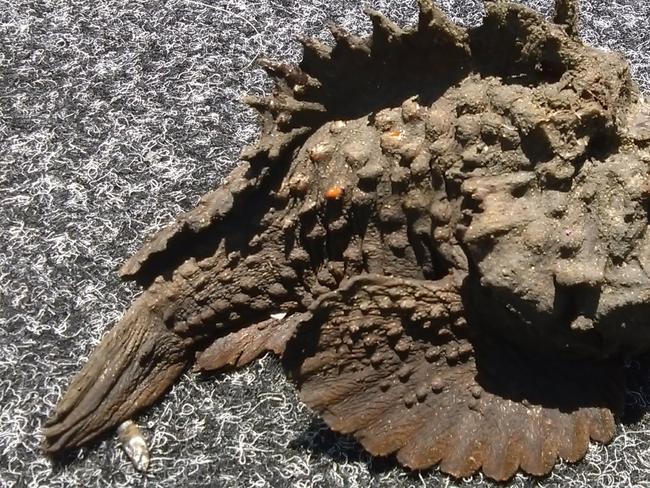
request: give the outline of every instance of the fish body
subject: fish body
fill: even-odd
[[[189,366],[204,372],[243,366],[268,350],[278,355],[307,403],[336,431],[353,434],[372,455],[396,455],[399,463],[418,470],[434,466],[459,478],[481,471],[495,480],[507,480],[519,470],[536,475],[547,474],[558,460],[577,461],[584,456],[590,440],[611,441],[623,401],[622,358],[650,349],[650,238],[648,234],[650,113],[620,56],[582,45],[576,34],[575,3],[557,0],[554,23],[519,4],[488,2],[483,24],[469,29],[457,25],[428,0],[421,0],[418,25],[404,30],[370,9],[373,33],[362,39],[333,26],[334,48],[307,38],[299,66],[262,59],[261,64],[277,81],[272,97],[245,100],[261,112],[263,125],[259,141],[242,152],[242,162],[218,188],[204,196],[196,207],[151,238],[119,271],[142,286],[143,293],[96,348],[45,426],[45,450],[51,454],[77,447],[128,421],[157,400]],[[149,455],[138,440],[138,456]]]

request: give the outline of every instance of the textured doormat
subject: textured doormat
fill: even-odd
[[[332,433],[305,408],[273,358],[266,358],[241,371],[201,381],[188,373],[165,399],[140,419],[152,451],[152,469],[146,475],[136,473],[111,437],[73,454],[68,464],[54,467],[39,451],[41,425],[74,372],[78,370],[107,327],[118,317],[138,290],[118,282],[115,268],[140,245],[144,237],[172,220],[175,214],[192,206],[203,192],[215,187],[236,162],[240,147],[253,140],[258,129],[255,114],[238,103],[242,95],[267,93],[271,84],[254,62],[259,55],[296,60],[299,52],[298,35],[314,35],[328,41],[323,25],[331,18],[354,32],[367,33],[370,27],[357,1],[344,0],[103,1],[8,1],[0,2],[0,338],[0,486],[57,487],[87,486],[344,487],[436,487],[459,485],[436,471],[412,475],[389,460],[371,459],[352,440]],[[609,446],[592,445],[584,463],[558,466],[550,477],[538,481],[518,474],[511,486],[606,487],[650,487],[650,415],[641,416],[650,400],[650,379],[636,372],[637,362],[628,368],[636,386],[629,392],[630,419]],[[650,4],[641,0],[593,0],[583,2],[582,37],[592,44],[621,51],[631,63],[642,90],[650,94]],[[415,1],[374,0],[368,3],[404,25],[416,17]],[[441,1],[456,20],[477,24],[483,11],[479,1]],[[550,12],[550,0],[525,2],[541,12]],[[464,487],[493,486],[477,476],[464,483]]]

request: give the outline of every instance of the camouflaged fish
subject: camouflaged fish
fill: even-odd
[[[607,442],[613,438],[623,402],[623,358],[650,350],[650,106],[645,104],[622,56],[583,45],[576,34],[576,4],[570,0],[557,0],[553,22],[516,3],[488,2],[482,26],[467,28],[455,24],[428,0],[421,0],[418,25],[404,30],[376,11],[367,10],[374,28],[369,38],[356,37],[333,25],[334,47],[306,38],[300,65],[261,61],[278,83],[271,97],[247,99],[262,114],[263,130],[258,143],[242,152],[242,161],[221,186],[156,235],[121,268],[120,276],[137,281],[145,290],[98,346],[45,425],[45,450],[51,454],[77,447],[116,427],[139,467],[146,467],[146,447],[132,418],[159,399],[189,366],[205,372],[242,366],[269,350],[278,354],[303,399],[334,431],[352,434],[373,456],[395,455],[400,464],[416,470],[435,466],[458,478],[480,471],[494,480],[509,480],[518,470],[535,475],[548,474],[559,458],[572,463],[584,457],[590,441]]]

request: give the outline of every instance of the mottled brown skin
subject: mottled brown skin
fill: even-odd
[[[489,2],[483,26],[467,29],[457,26],[427,0],[420,0],[420,23],[403,31],[377,12],[369,11],[374,29],[369,39],[356,38],[333,26],[334,49],[308,38],[299,67],[264,60],[262,64],[279,82],[269,99],[247,99],[264,117],[260,142],[242,153],[243,162],[217,190],[203,197],[200,204],[154,237],[121,268],[121,275],[142,284],[144,292],[94,352],[45,427],[46,452],[55,453],[81,445],[130,418],[158,399],[189,365],[203,372],[242,366],[268,350],[280,355],[303,398],[335,431],[351,433],[374,455],[396,454],[399,462],[416,470],[436,466],[459,478],[481,470],[490,478],[507,481],[519,469],[536,476],[548,473],[559,458],[572,462],[583,458],[590,440],[608,442],[613,437],[624,390],[621,371],[624,356],[649,350],[650,338],[650,236],[648,229],[650,147],[650,108],[642,103],[623,58],[585,46],[577,39],[575,1],[557,0],[555,24],[519,5]]]

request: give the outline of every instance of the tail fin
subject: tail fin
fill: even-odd
[[[160,302],[146,292],[134,304],[124,316],[103,339],[81,371],[77,375],[44,428],[45,441],[43,450],[52,454],[86,443],[106,431],[133,417],[137,413],[157,400],[178,378],[188,363],[188,357],[181,338],[166,328],[163,319],[163,308]]]

